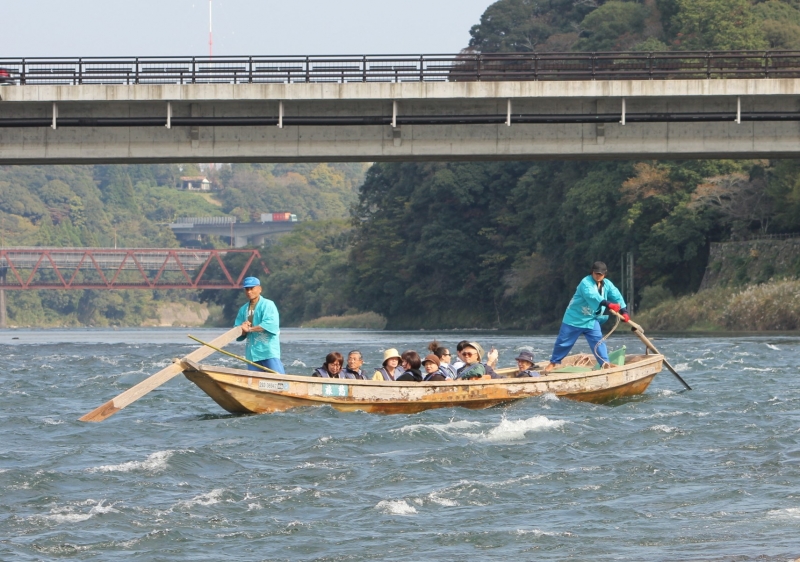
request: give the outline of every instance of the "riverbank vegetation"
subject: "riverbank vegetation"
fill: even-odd
[[[709,331],[728,330],[733,331],[800,330],[800,280],[778,280],[737,289],[718,287],[675,299],[671,298],[662,301],[654,307],[646,309],[637,314],[635,320],[650,330],[675,331]]]

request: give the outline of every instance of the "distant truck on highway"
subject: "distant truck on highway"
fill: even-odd
[[[261,213],[261,223],[272,222],[297,222],[297,218],[296,214],[292,214],[287,212],[281,213]]]

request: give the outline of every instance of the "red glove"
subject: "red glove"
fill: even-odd
[[[629,314],[628,313],[624,313],[623,315],[622,313],[622,318],[623,322],[629,322],[630,318]]]
[[[609,303],[606,307],[610,310],[618,313],[620,310],[620,305],[616,303]]]

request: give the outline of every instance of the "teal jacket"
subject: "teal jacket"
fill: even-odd
[[[627,308],[624,300],[620,292],[609,279],[604,279],[600,291],[591,274],[582,280],[577,287],[576,291],[569,304],[562,320],[564,324],[578,328],[593,328],[595,320],[602,324],[608,320],[608,316],[604,315],[606,308],[599,303],[606,301],[619,304],[621,309]]]
[[[251,332],[244,336],[238,336],[237,341],[246,340],[246,358],[250,361],[260,361],[273,358],[280,359],[279,326],[279,314],[276,306],[273,301],[260,296],[254,308],[253,315],[251,322],[253,326],[259,326],[265,331],[261,332]],[[240,308],[233,326],[238,326],[244,323],[248,318],[249,302]]]

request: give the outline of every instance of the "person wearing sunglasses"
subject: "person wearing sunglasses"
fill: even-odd
[[[482,378],[486,372],[486,368],[481,362],[484,352],[483,348],[476,342],[468,342],[461,350],[459,354],[464,364],[458,371],[458,379],[466,380]]]
[[[623,322],[628,322],[629,318],[626,304],[620,292],[611,281],[606,278],[607,268],[605,262],[597,261],[592,266],[590,274],[580,282],[565,312],[549,363],[545,369],[545,374],[553,371],[569,353],[580,336],[584,335],[593,353],[604,369],[610,366],[606,345],[602,340],[602,333],[600,325],[608,320],[607,309],[621,314]]]
[[[439,359],[438,370],[449,380],[455,379],[457,375],[456,370],[451,363],[452,359],[452,355],[449,349],[440,345],[438,341],[435,340],[428,345],[428,350]]]

